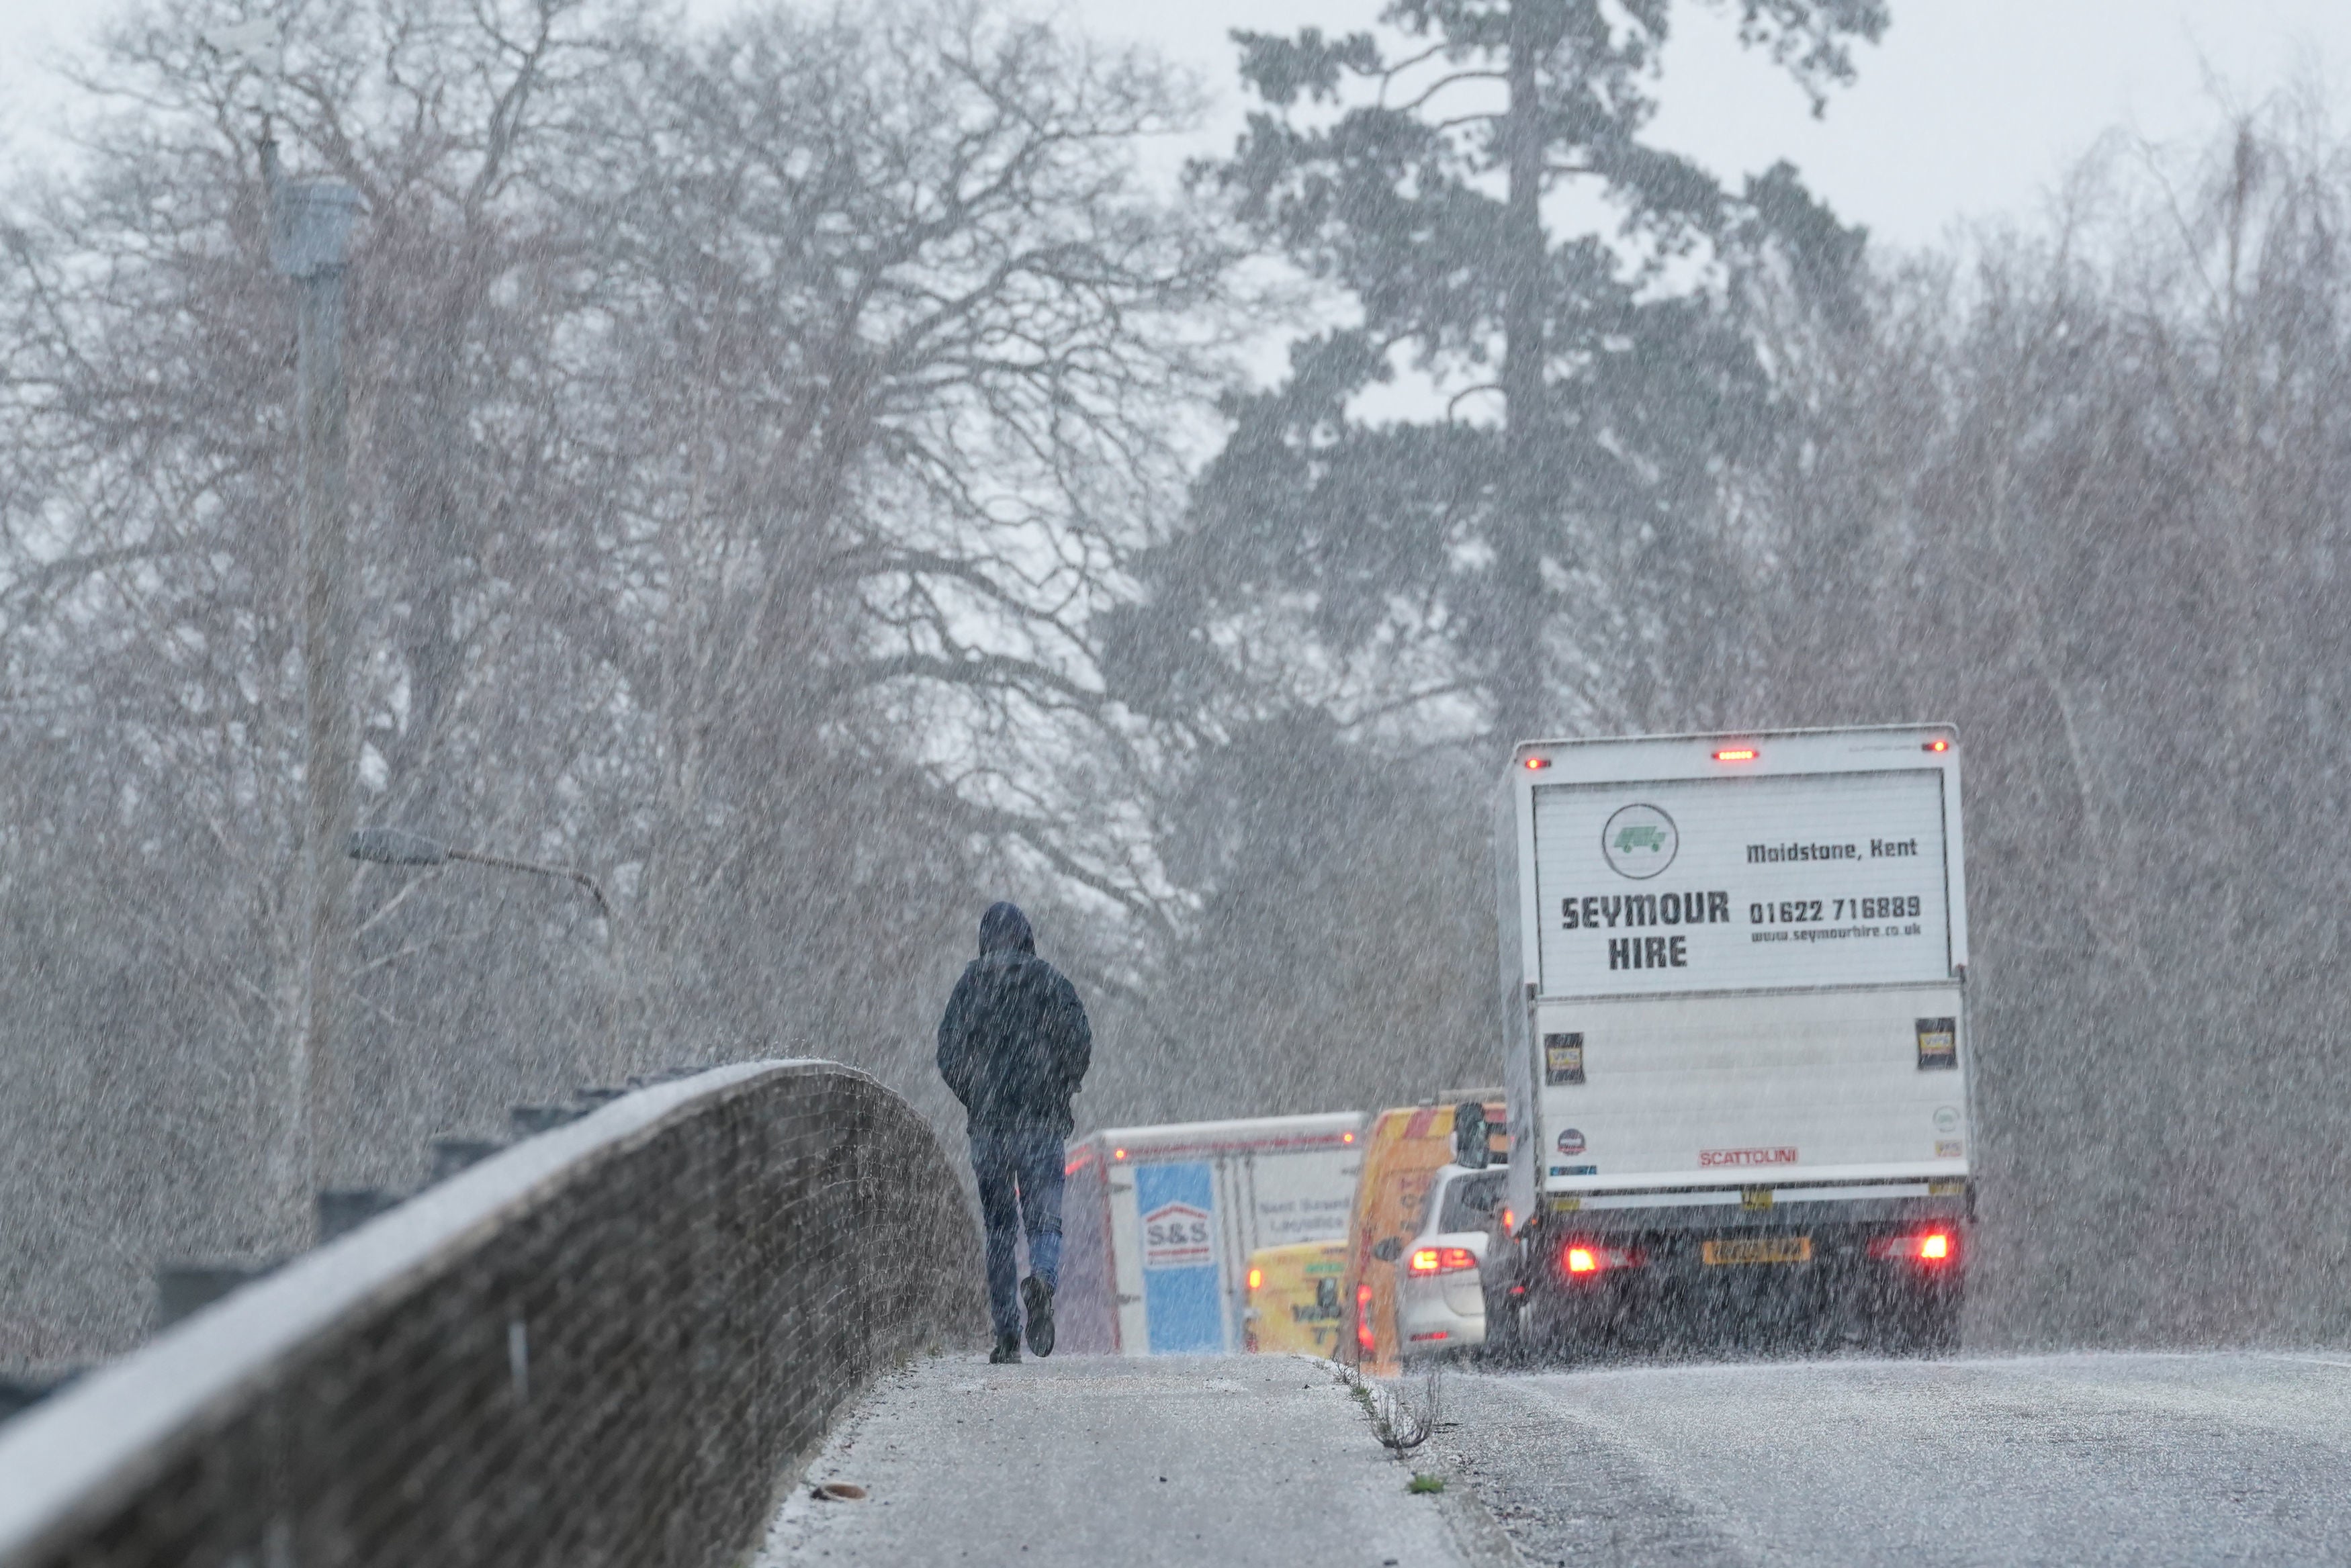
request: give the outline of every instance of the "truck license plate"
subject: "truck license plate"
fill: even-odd
[[[1728,1265],[1799,1263],[1811,1262],[1812,1248],[1810,1236],[1709,1240],[1702,1243],[1702,1262],[1708,1265]]]

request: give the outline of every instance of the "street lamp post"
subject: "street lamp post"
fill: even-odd
[[[295,283],[298,297],[298,513],[295,548],[300,598],[306,739],[301,1017],[289,1071],[289,1108],[295,1125],[293,1172],[306,1189],[332,1184],[342,1101],[343,1064],[338,1060],[343,963],[350,939],[350,867],[337,848],[350,830],[359,745],[349,681],[352,626],[347,539],[348,401],[342,358],[348,242],[358,202],[358,192],[341,181],[285,181],[278,176],[274,141],[264,141],[263,160],[270,194],[270,258],[274,268]]]

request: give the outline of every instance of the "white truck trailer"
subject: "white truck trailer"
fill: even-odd
[[[1345,1239],[1362,1162],[1363,1113],[1341,1113],[1131,1127],[1098,1132],[1067,1145],[1062,1259],[1055,1311],[1058,1344],[1070,1352],[1136,1355],[1161,1354],[1237,1354],[1243,1350],[1248,1259],[1261,1247]]]
[[[1515,1245],[1508,1250],[1505,1334],[1564,1344],[1651,1339],[1700,1318],[1720,1330],[1781,1324],[1815,1344],[1865,1336],[1930,1347],[1953,1341],[1972,1210],[1966,925],[1957,732],[1948,725],[1522,743],[1498,796],[1496,829],[1510,1127]]]

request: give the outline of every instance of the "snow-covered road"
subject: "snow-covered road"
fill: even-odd
[[[2165,1564],[2348,1563],[2351,1552],[2351,1354],[2284,1355],[2080,1355],[1936,1362],[1780,1362],[1447,1377],[1439,1386],[1446,1421],[1433,1456],[1488,1502],[1531,1564]]]
[[[1273,1355],[1224,1359],[1059,1357],[1000,1368],[969,1356],[930,1359],[880,1382],[809,1468],[809,1482],[848,1481],[867,1490],[862,1501],[815,1501],[805,1486],[782,1507],[758,1568],[799,1564],[1066,1564],[1075,1568],[1268,1564],[1344,1568],[1477,1563],[1482,1555],[1447,1500],[1406,1493],[1411,1473],[1377,1444],[1366,1416],[1324,1363]]]

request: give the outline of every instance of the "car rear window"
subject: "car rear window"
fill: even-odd
[[[1440,1218],[1439,1231],[1447,1232],[1489,1230],[1503,1200],[1506,1172],[1499,1169],[1457,1178],[1446,1189]]]

